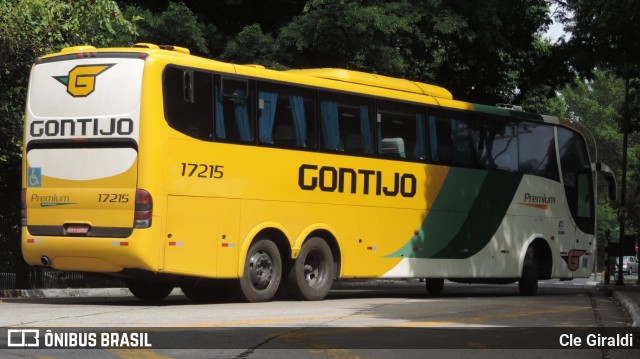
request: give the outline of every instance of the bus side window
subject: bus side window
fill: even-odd
[[[542,176],[556,180],[559,180],[558,164],[556,159],[554,130],[553,126],[526,122],[519,123],[518,134],[519,160],[519,171],[526,174],[530,174]]]
[[[431,156],[431,160],[436,163],[451,165],[472,166],[478,166],[479,133],[472,122],[458,113],[429,115],[429,132]]]
[[[222,78],[221,86],[216,84],[214,100],[215,104],[215,133],[217,138],[225,140],[248,142],[253,141],[254,135],[253,123],[251,115],[250,96],[248,81],[238,79]]]
[[[165,70],[163,76],[163,99],[166,119],[170,126],[176,130],[189,136],[203,140],[213,140],[213,115],[214,107],[211,101],[213,94],[213,74],[207,72],[168,66]]]
[[[321,94],[320,99],[321,128],[322,132],[322,149],[330,151],[341,151],[348,154],[359,155],[369,155],[373,154],[372,128],[371,125],[372,115],[370,101],[366,99],[358,97],[325,92]]]
[[[480,162],[484,168],[503,170],[513,172],[518,171],[518,146],[517,129],[515,123],[491,118],[482,118],[479,123],[480,143],[479,150]]]
[[[422,108],[405,104],[386,102],[380,102],[377,117],[378,135],[379,133],[378,142],[379,154],[384,157],[399,158],[405,158],[417,160],[422,160],[426,159],[426,144],[425,119]]]
[[[592,220],[594,208],[593,188],[591,167],[584,141],[581,136],[566,128],[558,127],[557,130],[562,179],[569,209],[577,224],[582,230],[588,233],[593,233],[593,222]]]
[[[315,97],[313,92],[309,90],[263,82],[258,82],[258,136],[261,143],[287,148],[315,148]]]

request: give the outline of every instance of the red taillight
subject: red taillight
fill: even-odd
[[[26,188],[23,188],[21,192],[21,225],[26,227],[27,223],[27,217],[26,198]]]
[[[149,228],[151,225],[152,214],[153,208],[153,202],[152,197],[148,191],[141,189],[137,189],[136,192],[135,210],[134,217],[134,228]]]

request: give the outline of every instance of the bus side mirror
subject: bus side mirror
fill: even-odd
[[[617,197],[616,189],[617,189],[615,177],[613,172],[607,165],[603,163],[598,162],[594,164],[594,170],[598,173],[602,174],[607,184],[608,188],[608,194],[609,200],[614,201]]]

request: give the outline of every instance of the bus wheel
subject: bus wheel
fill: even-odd
[[[438,296],[442,293],[444,285],[444,278],[426,278],[425,281],[427,294],[430,296]]]
[[[164,282],[159,282],[148,280],[131,280],[127,282],[128,289],[134,296],[146,302],[158,302],[163,300],[170,294],[174,287],[174,283]]]
[[[530,246],[527,250],[525,256],[521,278],[519,280],[519,290],[521,295],[526,296],[534,296],[537,294],[538,284],[538,279],[537,262],[535,256],[535,251],[533,246]]]
[[[243,275],[239,281],[239,293],[247,302],[263,302],[271,300],[276,292],[281,281],[282,269],[281,257],[277,246],[267,238],[262,238],[253,243],[249,249],[245,262]]]
[[[331,250],[326,242],[321,237],[313,237],[304,243],[298,256],[288,275],[287,284],[287,288],[291,295],[298,299],[315,301],[324,299],[331,288],[335,274],[334,260]]]

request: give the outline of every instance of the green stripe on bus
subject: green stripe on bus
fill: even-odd
[[[413,236],[405,245],[388,257],[423,258],[448,258],[461,259],[471,257],[487,245],[497,230],[504,218],[522,179],[522,174],[516,173],[458,168],[451,168],[443,185],[433,205],[421,226],[418,234]]]

